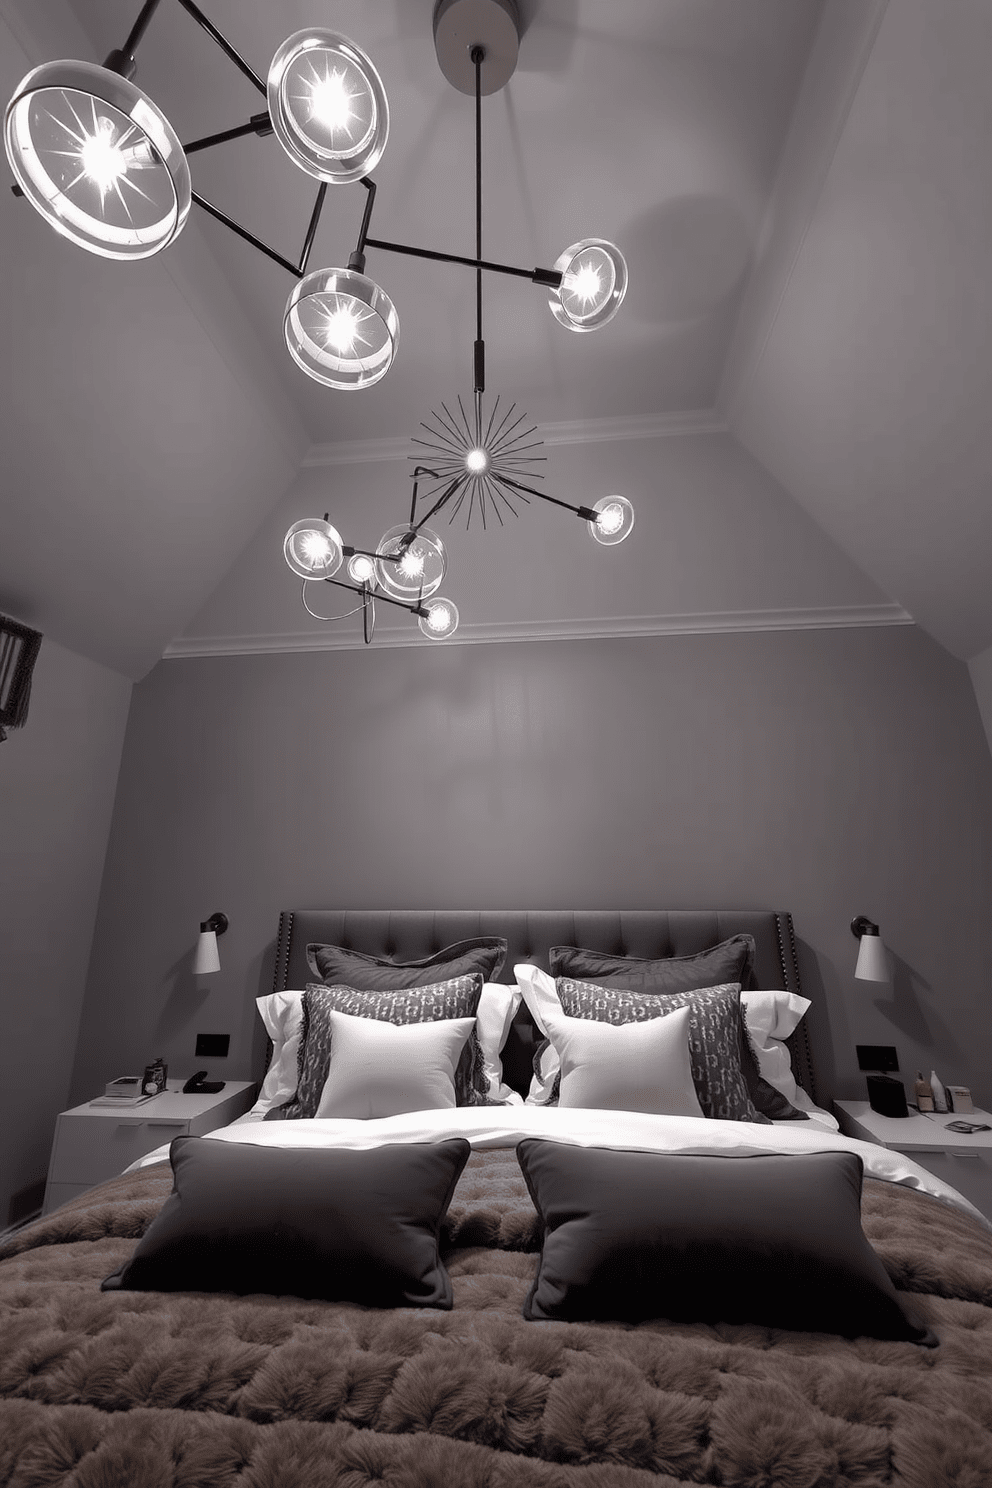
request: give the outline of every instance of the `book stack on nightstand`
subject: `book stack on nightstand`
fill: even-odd
[[[115,1100],[108,1104],[88,1102],[61,1113],[57,1119],[42,1214],[47,1214],[61,1204],[122,1171],[139,1158],[181,1135],[201,1135],[226,1125],[251,1108],[257,1087],[251,1082],[227,1081],[221,1093],[183,1094],[181,1080],[169,1080],[167,1089],[155,1096],[134,1102]]]
[[[834,1107],[841,1129],[845,1135],[907,1154],[918,1164],[956,1189],[992,1221],[992,1130],[961,1134],[946,1129],[950,1123],[963,1120],[971,1124],[992,1126],[992,1114],[977,1109],[964,1115],[952,1113],[923,1115],[911,1108],[908,1117],[889,1117],[872,1110],[867,1102],[835,1101]]]

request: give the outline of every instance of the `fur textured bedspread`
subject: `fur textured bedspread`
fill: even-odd
[[[289,1297],[100,1292],[100,1281],[123,1262],[171,1190],[169,1166],[160,1164],[102,1185],[13,1236],[0,1250],[0,1484],[21,1488],[367,1488],[666,1488],[699,1483],[732,1488],[862,1488],[989,1488],[992,1483],[992,1237],[969,1217],[905,1187],[865,1180],[863,1226],[898,1288],[906,1290],[939,1338],[939,1348],[723,1325],[527,1323],[520,1311],[536,1265],[536,1220],[512,1151],[473,1154],[449,1211],[444,1255],[455,1286],[453,1312],[369,1309]]]

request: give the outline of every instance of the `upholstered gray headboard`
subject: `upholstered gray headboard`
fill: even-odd
[[[305,949],[310,942],[333,944],[402,962],[427,957],[454,942],[481,935],[505,937],[509,950],[498,980],[513,983],[513,965],[524,960],[549,970],[548,948],[558,945],[577,946],[614,954],[651,958],[689,955],[708,948],[736,934],[749,933],[755,940],[755,987],[801,992],[791,915],[780,911],[642,910],[479,910],[294,910],[281,913],[276,954],[273,989],[302,988],[313,979]],[[525,1006],[516,1016],[504,1053],[504,1067],[509,1084],[525,1087],[537,1034]],[[817,1098],[811,1048],[804,1018],[789,1041],[795,1075],[813,1099]]]

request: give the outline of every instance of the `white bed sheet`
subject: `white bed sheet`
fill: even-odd
[[[265,1122],[245,1117],[205,1135],[203,1139],[279,1147],[340,1147],[358,1150],[393,1143],[430,1142],[464,1136],[476,1150],[511,1148],[526,1137],[541,1137],[576,1145],[689,1154],[713,1154],[742,1157],[767,1153],[854,1151],[862,1157],[866,1175],[917,1189],[980,1220],[991,1231],[992,1224],[959,1192],[918,1165],[906,1155],[823,1128],[819,1123],[795,1121],[765,1125],[691,1117],[663,1116],[625,1112],[521,1105],[509,1107],[465,1107],[413,1112],[369,1121],[349,1118]],[[144,1156],[125,1171],[132,1171],[168,1158],[167,1145]]]

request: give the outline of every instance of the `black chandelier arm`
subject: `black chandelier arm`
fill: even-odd
[[[528,493],[573,512],[586,521],[596,521],[600,514],[591,508],[573,505],[547,493],[521,483],[506,475],[494,475],[495,479],[520,492]]]
[[[425,466],[416,465],[412,473],[413,485],[410,514],[410,525],[416,530],[416,523],[416,506],[418,498],[418,492],[419,480],[422,475],[429,475],[435,480],[441,479],[437,472]]]
[[[376,592],[372,597],[377,601],[382,601],[404,609],[421,618],[426,618],[430,611],[422,604],[410,603],[390,597],[382,592]],[[349,584],[334,578],[329,577],[317,581],[331,584],[362,596],[369,589],[368,585],[358,586]]]
[[[399,253],[435,261],[456,263],[480,270],[495,272],[529,279],[533,282],[553,288],[560,288],[564,277],[561,272],[542,268],[526,269],[489,261],[367,237],[366,246],[384,251]]]
[[[321,182],[307,231],[299,263],[295,265],[194,190],[191,194],[191,200],[240,237],[281,266],[299,280],[304,275],[316,232],[327,189],[327,182]]]
[[[299,268],[235,221],[195,191],[191,191],[191,199],[205,211],[261,252],[279,264],[297,278],[303,277]]]
[[[179,4],[216,43],[228,57],[262,94],[267,98],[267,88],[265,83],[242,57],[232,45],[204,14],[192,0],[178,0]]]
[[[470,479],[470,474],[466,471],[453,479],[440,497],[416,525],[418,530],[428,522],[437,512],[441,510],[462,485]]]
[[[359,233],[358,243],[349,266],[363,273],[365,266],[365,250],[377,188],[375,181],[370,177],[361,177],[359,183],[366,188],[367,198]]]
[[[252,134],[262,137],[273,133],[273,128],[269,114],[266,110],[251,117],[247,123],[183,144],[182,149],[187,156],[230,140]]]
[[[119,74],[129,80],[133,78],[136,68],[134,53],[143,36],[160,0],[146,0],[129,34],[122,47],[111,51],[103,63],[104,67]]]

